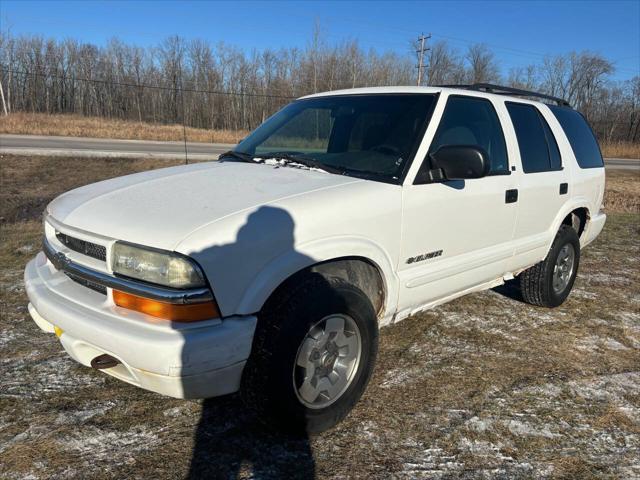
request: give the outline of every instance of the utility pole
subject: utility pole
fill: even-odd
[[[418,66],[416,67],[418,70],[417,85],[420,86],[422,82],[423,71],[425,67],[424,60],[424,53],[431,49],[425,47],[425,42],[431,38],[431,34],[426,35],[422,34],[418,39],[420,43],[420,48],[416,51],[418,54]]]

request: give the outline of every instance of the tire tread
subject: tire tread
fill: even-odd
[[[568,241],[574,241],[574,245],[577,244],[575,265],[576,273],[579,263],[579,242],[576,231],[570,225],[562,225],[559,230],[545,259],[529,268],[519,275],[520,287],[521,293],[524,301],[537,306],[552,307],[557,306],[552,297],[552,288],[549,282],[550,274],[554,267],[555,263],[555,257],[554,253],[557,249],[559,244],[563,244]]]

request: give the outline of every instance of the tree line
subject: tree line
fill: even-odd
[[[415,85],[417,76],[416,59],[411,52],[404,55],[389,51],[364,50],[355,39],[329,45],[316,27],[306,47],[246,51],[221,42],[214,45],[202,40],[188,40],[172,35],[152,48],[129,45],[115,38],[102,47],[72,39],[56,40],[33,36],[0,35],[0,76],[8,111],[67,113],[159,123],[183,123],[189,126],[212,129],[251,130],[293,98],[320,91],[367,86],[396,85]],[[578,52],[546,57],[540,62],[502,73],[497,55],[484,44],[473,44],[462,52],[443,40],[431,45],[426,57],[425,85],[489,82],[543,92],[566,99],[589,119],[601,141],[640,141],[640,75],[626,81],[612,81],[615,66],[607,59],[592,52]]]

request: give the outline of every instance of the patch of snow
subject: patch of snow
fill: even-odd
[[[571,292],[571,296],[575,298],[586,299],[594,299],[598,298],[598,294],[594,292],[585,290],[580,288],[576,288],[574,287]]]
[[[465,409],[447,409],[446,414],[449,420],[455,421],[457,422],[462,421],[470,415],[470,411]]]
[[[538,436],[548,438],[560,437],[561,435],[557,433],[552,433],[546,425],[541,428],[537,428],[528,423],[517,420],[510,420],[504,422],[506,426],[512,434],[520,436],[524,435],[529,436]]]
[[[82,457],[86,457],[86,461],[92,464],[99,461],[109,460],[111,465],[135,462],[135,453],[146,450],[158,445],[160,441],[157,435],[144,426],[136,426],[127,431],[121,432],[107,431],[94,427],[84,428],[57,441],[61,447]]]
[[[577,349],[593,351],[592,350],[606,349],[618,351],[621,350],[628,350],[629,348],[624,345],[616,340],[610,337],[603,338],[596,335],[591,335],[581,339],[576,345]]]
[[[26,473],[14,473],[16,472],[8,474],[8,476],[4,477],[7,480],[41,480],[39,479],[43,478],[31,472],[24,474]]]
[[[477,456],[490,457],[499,462],[514,462],[514,459],[510,456],[505,455],[500,451],[504,446],[502,443],[494,444],[490,442],[478,440],[470,440],[466,438],[462,438],[458,443],[458,447],[461,451],[470,453]]]
[[[66,424],[72,424],[74,425],[81,424],[90,419],[97,416],[101,416],[116,405],[116,401],[109,401],[102,405],[91,408],[86,408],[68,412],[60,412],[54,422],[59,425]]]
[[[7,286],[4,286],[4,288],[7,292],[16,293],[23,292],[24,290],[24,284],[21,280],[20,282],[14,283]]]
[[[163,415],[166,417],[174,418],[188,416],[192,415],[192,405],[188,402],[183,402],[178,406],[167,409],[163,411]]]
[[[604,344],[608,349],[613,350],[629,350],[629,348],[624,345],[616,340],[610,337],[605,340]]]
[[[46,434],[50,431],[49,427],[41,425],[30,425],[27,429],[11,438],[7,441],[0,444],[0,454],[13,445],[19,443],[31,440],[38,437]]]
[[[4,347],[16,339],[24,337],[24,334],[17,332],[13,329],[9,330],[10,329],[3,329],[0,333],[0,348]]]
[[[627,285],[631,283],[631,280],[627,276],[619,275],[612,275],[612,274],[597,272],[599,273],[588,273],[584,275],[587,284],[599,284],[607,286],[616,285]]]
[[[385,373],[384,378],[380,386],[383,388],[390,388],[402,385],[414,381],[417,377],[426,375],[423,369],[415,367],[410,368],[397,368],[389,370]]]
[[[494,423],[494,419],[481,419],[475,416],[465,422],[465,426],[471,430],[476,431],[474,432],[482,433],[486,431],[491,429]]]
[[[63,391],[71,393],[74,389],[92,386],[104,385],[105,377],[90,370],[82,368],[65,354],[60,354],[41,360],[36,360],[37,352],[33,352],[33,354],[19,359],[13,358],[0,361],[0,371],[3,387],[0,391],[0,397],[36,398],[46,393]]]
[[[377,429],[377,425],[371,421],[365,421],[361,426],[361,431],[364,437],[371,442],[376,442],[379,438],[375,430]]]
[[[28,255],[32,253],[34,250],[34,246],[31,244],[26,244],[16,249],[16,252],[24,255]]]
[[[541,396],[546,397],[552,398],[557,397],[561,395],[563,390],[561,386],[554,383],[545,383],[545,384],[526,387],[522,389],[518,389],[514,390],[514,393],[523,393],[529,395]]]
[[[418,457],[404,463],[400,476],[407,476],[411,478],[442,478],[443,476],[459,472],[464,468],[464,464],[457,461],[455,456],[446,454],[441,448],[428,448],[419,453]]]

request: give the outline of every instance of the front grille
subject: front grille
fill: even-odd
[[[107,289],[105,286],[89,281],[77,276],[67,272],[64,272],[71,280],[83,286],[102,294],[105,295],[107,294]]]
[[[59,241],[70,249],[77,252],[99,260],[106,261],[106,247],[70,236],[60,232],[56,232],[56,236]]]

